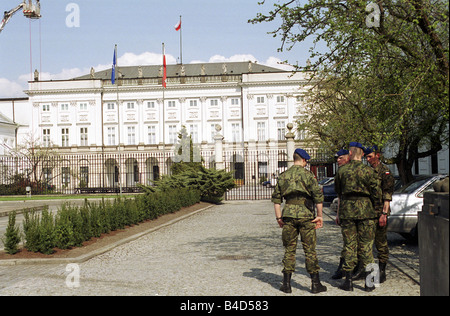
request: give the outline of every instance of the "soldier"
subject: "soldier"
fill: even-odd
[[[320,283],[319,272],[320,269],[316,253],[316,230],[323,227],[323,219],[322,214],[324,197],[313,174],[305,168],[310,157],[304,149],[297,149],[294,154],[294,165],[286,171],[280,175],[271,198],[274,205],[276,219],[282,231],[282,239],[285,249],[285,253],[283,261],[283,284],[280,290],[286,293],[292,293],[290,282],[292,274],[295,270],[295,258],[298,239],[299,233],[305,254],[306,268],[311,277],[312,283],[312,293],[316,294],[327,290],[327,288]],[[286,204],[282,212],[281,210],[281,204],[286,199]],[[317,208],[317,215],[315,218],[314,209],[314,202]]]
[[[381,198],[381,192],[377,176],[371,167],[367,166],[362,163],[363,147],[359,142],[351,142],[349,148],[350,162],[340,168],[339,169],[335,178],[335,189],[340,199],[339,214],[339,222],[341,227],[344,243],[344,261],[343,268],[346,280],[339,288],[348,291],[353,291],[352,272],[357,264],[359,254],[364,268],[374,263],[373,254],[372,250],[373,246],[377,214],[375,209],[380,204]],[[366,276],[365,291],[371,291],[375,289],[374,285],[367,282],[370,273],[366,271]]]
[[[349,151],[347,150],[341,149],[341,150],[337,152],[335,156],[337,161],[338,167],[340,167],[348,163],[350,159],[349,158]],[[335,280],[337,279],[341,279],[343,276],[343,272],[342,268],[344,261],[344,248],[341,253],[340,262],[338,267],[336,271],[331,278]],[[338,197],[338,206],[336,220],[336,222],[339,226],[339,219],[338,221],[339,213],[339,204],[340,202]]]
[[[377,209],[378,223],[376,227],[375,241],[375,245],[378,252],[380,283],[386,282],[386,265],[389,258],[389,251],[387,239],[387,219],[390,214],[390,203],[392,200],[392,195],[394,191],[395,180],[390,171],[389,168],[382,164],[380,160],[381,152],[376,145],[365,149],[365,155],[367,160],[374,170],[378,177],[380,182],[382,194],[382,200],[383,204]]]

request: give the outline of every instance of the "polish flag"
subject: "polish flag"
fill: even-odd
[[[178,31],[181,29],[181,18],[180,20],[175,26],[175,30]]]
[[[162,84],[165,89],[167,85],[167,68],[165,52],[164,51],[163,60],[163,77]]]

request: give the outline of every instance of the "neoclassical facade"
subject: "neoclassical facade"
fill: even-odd
[[[139,184],[150,184],[162,175],[170,173],[170,165],[174,163],[180,132],[184,129],[198,149],[206,166],[215,166],[219,156],[220,166],[234,173],[235,178],[246,184],[252,181],[257,183],[277,173],[284,171],[287,166],[286,144],[287,124],[293,123],[303,115],[304,96],[308,88],[308,79],[305,73],[294,74],[275,68],[249,62],[215,63],[180,65],[167,65],[167,87],[162,86],[163,70],[161,66],[119,67],[115,85],[111,81],[111,69],[97,72],[92,69],[90,74],[69,80],[40,81],[38,76],[29,84],[27,105],[23,109],[27,114],[18,132],[21,143],[31,135],[42,147],[58,153],[58,157],[50,162],[38,162],[32,173],[30,167],[3,160],[6,170],[14,169],[32,175],[36,183],[44,183],[55,192],[73,192],[85,187],[132,188]],[[297,134],[297,141],[301,142],[304,134]],[[223,154],[217,155],[218,141]]]
[[[167,71],[168,80],[166,89],[162,87],[162,71],[160,66],[119,67],[119,78],[113,86],[111,82],[111,69],[99,72],[92,71],[90,75],[71,80],[57,81],[31,81],[27,92],[32,108],[32,119],[30,128],[33,134],[39,135],[44,145],[56,147],[63,151],[83,151],[116,150],[117,146],[123,146],[125,150],[156,150],[162,146],[176,143],[178,134],[184,125],[195,143],[205,148],[214,143],[215,126],[220,124],[226,147],[249,142],[256,142],[262,145],[284,141],[287,123],[296,121],[302,114],[303,97],[307,89],[308,82],[305,73],[292,74],[278,69],[248,62],[241,63],[169,65]]]

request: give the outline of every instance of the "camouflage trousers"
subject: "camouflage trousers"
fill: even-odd
[[[389,251],[387,237],[387,225],[383,227],[380,227],[377,223],[376,227],[375,238],[375,246],[377,250],[378,254],[378,258],[379,262],[383,263],[387,263],[389,258]]]
[[[282,232],[282,239],[285,250],[285,254],[283,260],[283,273],[292,273],[295,271],[296,257],[296,252],[299,234],[305,255],[306,269],[309,274],[314,274],[319,272],[320,270],[316,253],[316,245],[317,239],[316,235],[315,224],[311,222],[311,219],[305,219],[283,218],[284,224]]]
[[[365,268],[369,264],[374,263],[373,252],[373,247],[375,236],[376,225],[377,221],[373,219],[357,220],[342,219],[341,222],[341,226],[344,243],[344,247],[343,251],[344,257],[343,271],[353,271],[357,264],[359,258]]]

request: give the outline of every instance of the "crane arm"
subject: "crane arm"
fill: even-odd
[[[14,14],[18,11],[24,7],[25,3],[26,2],[24,2],[20,4],[15,8],[9,11],[5,11],[4,14],[4,16],[1,22],[0,27],[0,32],[2,31],[5,26],[9,21]]]

